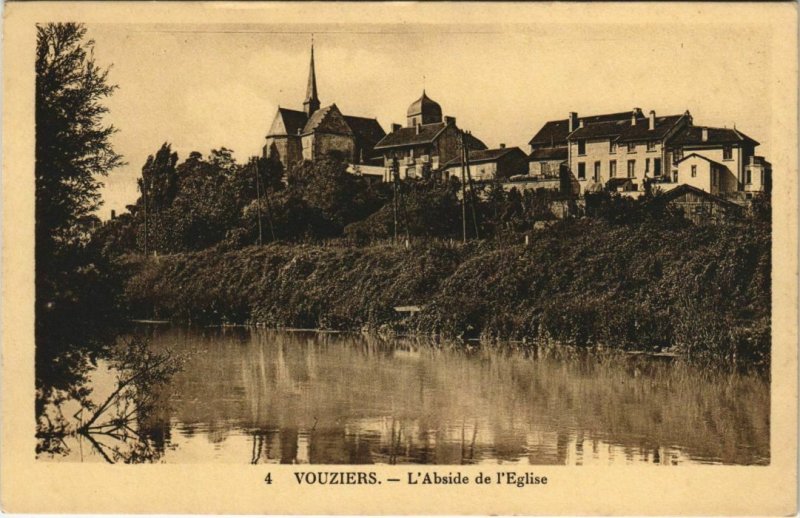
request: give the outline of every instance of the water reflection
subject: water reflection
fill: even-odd
[[[140,425],[163,462],[296,463],[328,464],[407,463],[443,464],[512,463],[547,465],[575,465],[633,463],[672,465],[690,463],[763,464],[769,463],[769,385],[761,379],[740,376],[715,378],[682,365],[637,358],[590,355],[565,359],[542,352],[534,357],[529,352],[476,349],[468,352],[407,341],[389,342],[358,336],[241,329],[169,329],[157,332],[150,342],[153,348],[173,349],[189,357],[182,371],[175,374],[159,403]],[[72,453],[56,459],[80,460]]]

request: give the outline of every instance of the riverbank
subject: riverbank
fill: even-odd
[[[462,246],[441,241],[413,243],[409,249],[387,245],[365,247],[274,244],[229,251],[217,249],[147,259],[127,257],[124,264],[131,274],[124,291],[124,301],[131,317],[212,323],[246,323],[285,327],[408,332],[454,338],[552,340],[581,347],[596,345],[627,350],[649,351],[676,350],[693,362],[765,370],[769,364],[770,337],[769,316],[771,262],[769,228],[754,222],[673,228],[651,223],[629,226],[590,221],[563,222],[532,234],[529,246],[487,241]],[[413,314],[396,312],[395,306],[419,305],[423,310]]]

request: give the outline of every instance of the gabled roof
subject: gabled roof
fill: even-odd
[[[322,108],[313,112],[306,123],[302,131],[303,135],[315,132],[352,136],[354,133],[348,125],[344,117],[336,105],[332,105]]]
[[[564,160],[568,159],[568,151],[566,147],[557,147],[553,148],[546,148],[534,149],[529,155],[529,161],[541,161]]]
[[[446,127],[446,123],[442,122],[427,124],[420,125],[418,133],[416,127],[404,127],[390,133],[381,139],[375,147],[375,149],[385,149],[397,147],[403,147],[433,142]]]
[[[510,153],[518,153],[524,158],[525,154],[519,147],[508,147],[504,148],[477,150],[470,149],[469,153],[469,160],[471,164],[479,163],[483,163],[495,161]],[[461,165],[461,158],[460,156],[447,162],[446,166]]]
[[[671,144],[675,146],[715,146],[729,144],[742,144],[747,143],[758,146],[758,142],[735,129],[695,126],[691,126],[682,130],[671,140]],[[709,134],[707,140],[702,141],[702,130],[705,128]]]
[[[617,142],[626,142],[648,140],[659,140],[664,138],[676,125],[683,115],[655,117],[654,130],[649,128],[649,117],[637,117],[635,126],[632,122],[632,118],[621,120],[589,124],[577,129],[567,136],[567,140],[602,138],[611,138],[616,137]]]
[[[682,195],[690,192],[706,199],[736,210],[742,210],[741,206],[731,201],[719,197],[708,192],[688,184],[683,184],[653,198],[649,203],[667,203]]]
[[[283,108],[279,107],[269,131],[267,137],[279,136],[296,135],[303,129],[307,122],[308,118],[305,112]]]
[[[381,126],[376,119],[344,115],[344,119],[351,129],[357,140],[361,142],[363,147],[373,148],[386,134]]]
[[[676,162],[676,164],[680,164],[682,162],[691,158],[699,158],[717,166],[722,167],[726,167],[726,166],[699,154],[695,153],[690,154],[685,156],[681,159]]]
[[[548,121],[529,142],[530,145],[541,145],[553,147],[561,145],[566,145],[566,140],[569,133],[569,126],[568,119],[562,119],[560,120]],[[632,111],[623,112],[582,117],[578,117],[578,122],[583,121],[585,126],[592,124],[604,122],[610,122],[631,119]]]
[[[628,122],[627,128],[620,136],[618,142],[625,142],[645,140],[660,140],[667,136],[669,132],[680,120],[685,115],[670,115],[672,116],[655,117],[655,126],[653,130],[649,130],[649,118],[637,118],[637,124],[634,126]]]

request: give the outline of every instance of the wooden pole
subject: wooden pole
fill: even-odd
[[[462,130],[461,135],[461,150],[462,154],[461,159],[461,187],[462,195],[461,199],[462,217],[462,241],[465,245],[467,241],[466,218],[466,174],[465,170],[466,160],[466,141],[465,134]]]
[[[143,171],[142,180],[143,195],[144,205],[144,254],[146,258],[148,251],[148,215],[147,184],[147,180]]]
[[[255,158],[251,158],[250,163],[251,167],[254,171],[256,183],[256,194],[257,196],[256,201],[257,209],[258,231],[258,240],[257,242],[260,247],[262,244],[262,230],[261,211],[260,202],[261,198],[260,191],[260,187],[259,170],[257,162]]]
[[[399,175],[397,159],[395,156],[392,163],[393,189],[393,244],[397,242],[398,226],[398,185]]]
[[[465,159],[466,165],[465,167],[470,190],[470,204],[473,221],[474,225],[475,235],[476,239],[480,239],[475,206],[477,202],[473,181],[471,175],[470,168],[469,155],[469,151],[465,146]]]

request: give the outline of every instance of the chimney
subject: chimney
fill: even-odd
[[[701,131],[701,139],[704,143],[705,142],[708,140],[708,128],[704,127],[703,127]]]
[[[421,125],[422,124],[418,123],[416,125],[416,134],[419,135],[421,130]]]
[[[571,112],[569,113],[568,122],[568,128],[569,132],[571,132],[577,129],[578,123],[578,114],[575,112]]]
[[[651,130],[651,131],[655,129],[655,121],[656,115],[654,110],[649,111],[649,130]]]
[[[112,209],[110,215],[110,219],[113,220],[116,218],[116,213],[114,209]]]
[[[391,126],[391,131],[392,133],[396,132],[400,130],[402,126],[401,125],[396,123],[392,123]]]
[[[451,116],[445,116],[444,119],[444,123],[445,121],[446,125],[451,125],[455,126],[456,122],[456,118]]]
[[[637,121],[637,117],[641,110],[640,108],[633,108],[632,113],[631,120],[631,124],[632,126],[636,126]]]
[[[506,147],[506,144],[504,143],[500,143],[499,146],[502,150],[503,149]]]

